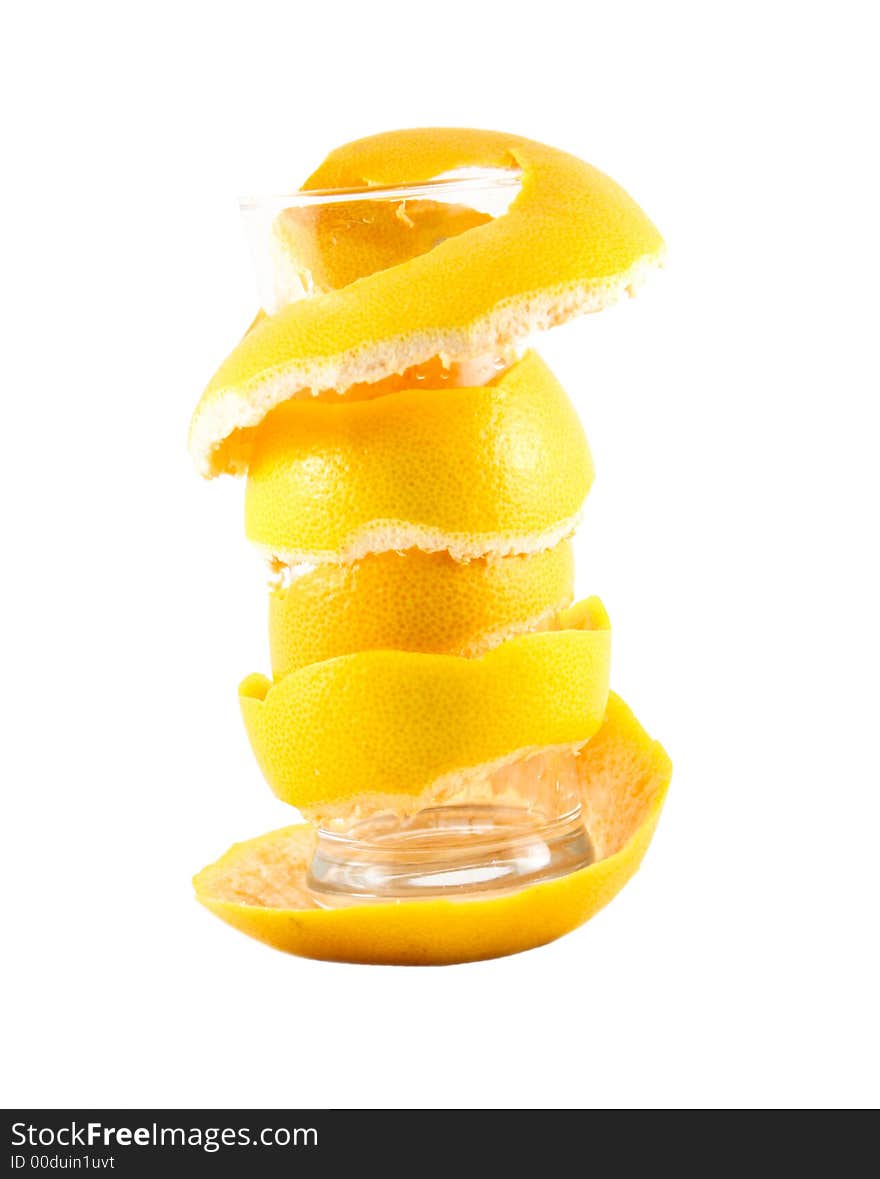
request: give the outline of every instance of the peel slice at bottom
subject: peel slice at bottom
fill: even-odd
[[[360,905],[330,911],[315,907],[304,882],[315,834],[309,825],[291,826],[239,844],[197,875],[194,882],[197,899],[221,919],[257,940],[294,955],[325,960],[379,964],[438,965],[500,957],[545,944],[580,926],[609,902],[636,872],[653,835],[671,776],[671,763],[659,743],[651,739],[621,699],[611,693],[603,726],[580,754],[582,806],[599,857],[595,863],[569,875],[486,900],[432,900]]]

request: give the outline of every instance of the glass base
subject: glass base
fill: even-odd
[[[343,834],[320,830],[307,884],[316,903],[325,908],[369,902],[446,898],[460,900],[514,891],[526,885],[567,874],[592,863],[596,856],[578,808],[547,823],[538,823],[534,814],[517,807],[472,804],[430,807],[406,819],[386,812],[361,821]]]

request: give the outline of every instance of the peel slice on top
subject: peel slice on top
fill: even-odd
[[[241,709],[252,748],[266,780],[278,797],[298,807],[313,822],[323,822],[350,810],[353,800],[372,810],[410,811],[443,799],[465,774],[502,766],[544,749],[576,748],[590,739],[599,727],[607,701],[610,653],[610,626],[602,604],[594,597],[563,612],[557,630],[514,637],[478,659],[387,650],[360,652],[303,667],[273,685],[264,675],[251,675],[239,688]]]
[[[662,747],[648,736],[626,705],[611,692],[602,726],[578,757],[581,802],[598,856],[594,863],[567,876],[531,885],[515,892],[484,900],[421,900],[393,903],[373,903],[332,910],[317,908],[306,889],[305,876],[314,845],[314,831],[307,825],[289,827],[236,845],[194,879],[196,894],[201,903],[231,926],[271,946],[296,955],[333,961],[415,965],[448,964],[503,956],[545,944],[580,926],[610,901],[636,872],[652,838],[671,776],[671,765]]]
[[[438,243],[434,249],[330,291],[291,304],[257,322],[215,374],[196,409],[190,432],[190,450],[201,474],[240,473],[247,469],[254,429],[272,409],[290,398],[377,381],[439,355],[454,361],[497,353],[512,343],[582,312],[599,310],[636,287],[663,256],[663,239],[642,210],[613,180],[576,157],[525,138],[497,132],[442,128],[391,132],[356,141],[333,152],[307,183],[307,189],[416,184],[455,170],[476,167],[520,170],[523,186],[504,215]]]
[[[360,651],[384,649],[477,657],[509,638],[549,627],[557,614],[572,603],[574,574],[571,542],[567,541],[535,554],[457,562],[446,553],[425,553],[415,550],[375,554],[349,565],[325,564],[272,590],[269,597],[269,630],[272,673],[276,680],[308,664]]]
[[[438,390],[418,389],[392,393],[375,400],[333,404],[295,400],[278,407],[257,431],[246,489],[246,533],[272,559],[283,564],[349,562],[374,552],[415,548],[448,552],[456,559],[539,551],[572,534],[594,475],[590,452],[574,407],[549,369],[535,353],[529,352],[487,387]]]

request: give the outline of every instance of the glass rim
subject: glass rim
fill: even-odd
[[[238,200],[241,212],[254,212],[267,207],[288,208],[346,203],[362,200],[399,200],[429,198],[439,193],[472,193],[519,187],[522,180],[522,170],[514,168],[485,168],[480,170],[469,169],[467,174],[459,176],[452,175],[440,176],[423,182],[398,186],[383,185],[307,190],[299,190],[294,192],[247,196]]]

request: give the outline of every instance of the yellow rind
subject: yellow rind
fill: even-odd
[[[500,957],[543,945],[580,926],[609,902],[637,871],[655,829],[671,776],[671,764],[662,747],[648,736],[627,706],[611,692],[602,728],[580,754],[582,803],[591,820],[599,860],[570,875],[487,900],[436,900],[367,904],[333,910],[316,909],[305,888],[305,874],[315,834],[308,825],[286,828],[237,845],[195,877],[194,884],[198,900],[224,921],[252,937],[287,953],[329,961],[410,965],[441,965]],[[276,906],[259,902],[266,887],[277,890]]]
[[[572,602],[574,567],[571,543],[567,540],[540,553],[457,562],[446,553],[424,553],[417,550],[372,554],[353,564],[325,564],[271,591],[269,597],[269,632],[272,673],[276,680],[306,665],[360,651],[384,649],[476,657],[514,635],[550,627],[556,614]]]
[[[442,240],[490,221],[490,217],[471,208],[428,200],[411,200],[395,203],[378,200],[371,203],[360,201],[290,208],[281,211],[274,224],[273,233],[276,289],[282,304],[305,295],[342,287],[360,278],[427,252]]]
[[[301,668],[273,685],[262,675],[250,675],[239,688],[241,709],[251,745],[265,778],[278,797],[309,813],[309,818],[325,817],[356,797],[363,806],[412,805],[430,788],[438,797],[445,782],[466,771],[507,762],[548,747],[577,747],[590,739],[600,725],[607,701],[610,653],[610,627],[602,604],[594,597],[561,614],[558,631],[529,634],[510,639],[479,658],[382,650],[346,655]]]
[[[333,404],[292,400],[277,408],[257,429],[247,484],[245,515],[247,536],[272,560],[287,564],[355,561],[371,552],[417,548],[427,551],[446,551],[457,559],[528,552],[551,546],[572,532],[594,476],[591,455],[574,406],[539,355],[529,352],[487,387],[436,390],[420,389],[391,393],[375,400]]]
[[[521,170],[522,188],[505,215],[439,243],[434,249],[334,290],[295,302],[255,324],[214,376],[197,407],[190,429],[190,453],[203,476],[246,471],[253,428],[276,406],[289,398],[381,379],[440,354],[454,361],[495,353],[519,339],[583,312],[599,310],[635,289],[663,256],[663,238],[636,203],[610,178],[572,155],[518,136],[477,130],[423,128],[382,134],[355,142],[333,152],[307,183],[310,188],[414,184],[452,170],[477,166]]]

